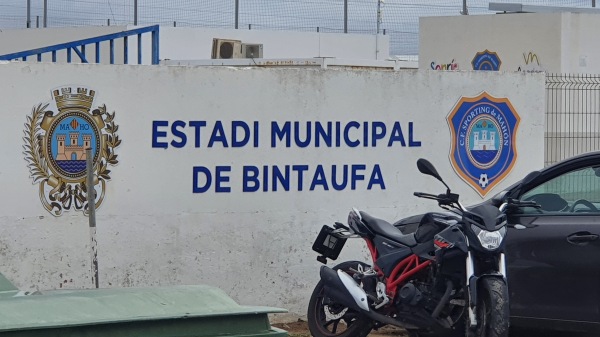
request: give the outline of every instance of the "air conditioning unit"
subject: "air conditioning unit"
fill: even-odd
[[[243,43],[242,46],[242,57],[245,58],[263,58],[263,44],[249,44]]]
[[[212,59],[223,59],[242,58],[242,44],[240,40],[235,40],[223,39],[213,38],[212,55]]]

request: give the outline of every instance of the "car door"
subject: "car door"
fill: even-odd
[[[510,299],[511,316],[567,321],[591,322],[596,323],[600,322],[600,239],[600,171],[588,163],[577,167],[571,167],[561,172],[549,172],[537,179],[535,186],[528,186],[516,196],[521,200],[534,200],[542,207],[538,209],[528,207],[509,213],[509,230],[506,241],[506,250]]]

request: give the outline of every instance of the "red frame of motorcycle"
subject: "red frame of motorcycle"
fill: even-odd
[[[431,264],[430,259],[420,263],[418,255],[412,254],[403,260],[395,266],[390,275],[386,280],[386,290],[389,296],[394,299],[396,295],[396,289],[414,275],[427,267]],[[379,275],[383,275],[382,270],[376,265],[377,255],[377,251],[375,245],[371,240],[365,239],[373,260],[373,264]]]

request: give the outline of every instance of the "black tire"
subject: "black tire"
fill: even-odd
[[[323,282],[319,281],[312,294],[309,303],[307,317],[309,329],[313,337],[366,337],[372,329],[372,321],[368,318],[356,311],[335,303],[327,297]],[[369,266],[359,261],[348,261],[335,266],[334,270],[340,269],[351,275],[354,273],[349,269],[351,268],[356,270],[359,264],[365,267]],[[335,318],[328,319],[327,315],[328,313]]]
[[[477,310],[475,314],[479,323],[475,330],[468,329],[467,334],[468,337],[509,337],[509,301],[507,285],[502,279],[490,277],[487,277],[480,280],[478,285]]]

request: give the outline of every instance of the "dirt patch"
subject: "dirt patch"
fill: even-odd
[[[297,322],[289,323],[285,323],[271,324],[275,327],[288,331],[290,337],[311,337],[308,327],[307,322],[303,321],[299,321]],[[369,335],[369,337],[390,337],[394,336],[399,337],[407,337],[405,330],[403,329],[390,326],[387,326],[382,328],[377,331],[372,331]]]

